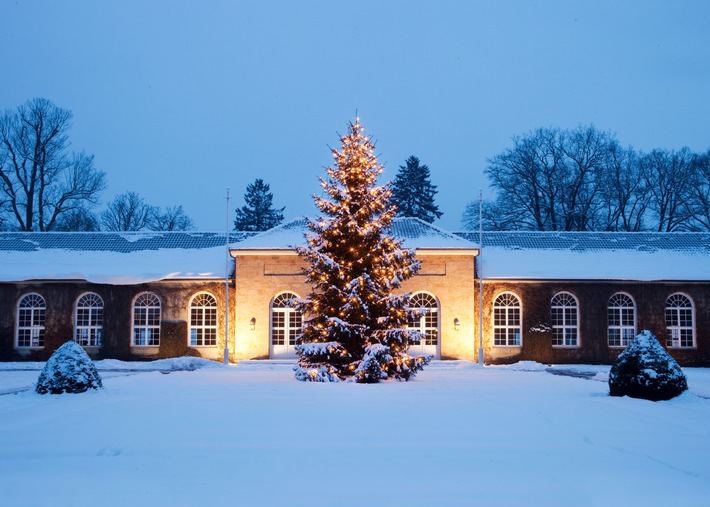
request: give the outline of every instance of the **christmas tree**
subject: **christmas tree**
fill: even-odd
[[[407,351],[409,344],[420,341],[421,335],[418,331],[405,329],[408,317],[407,294],[394,294],[404,280],[414,275],[421,268],[412,250],[406,250],[388,233],[397,208],[391,204],[391,190],[388,185],[376,187],[376,182],[383,169],[374,155],[374,146],[364,134],[364,130],[357,119],[355,124],[349,123],[349,133],[341,138],[342,148],[332,150],[336,166],[327,168],[328,180],[320,179],[325,197],[314,196],[315,203],[324,216],[308,221],[307,246],[297,248],[298,254],[308,262],[307,280],[314,287],[308,297],[299,303],[299,308],[307,317],[296,347],[298,356],[297,379],[308,381],[334,381],[347,380],[365,383],[374,383],[384,379],[409,379],[424,367],[431,358],[408,356]]]

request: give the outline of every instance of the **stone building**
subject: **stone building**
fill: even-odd
[[[428,338],[410,352],[445,359],[477,360],[481,345],[487,364],[528,360],[546,363],[610,363],[636,333],[649,328],[682,365],[710,366],[710,235],[691,233],[596,233],[486,232],[480,249],[478,233],[452,233],[415,219],[396,219],[391,233],[415,251],[423,266],[419,274],[406,281],[401,291],[409,293],[412,307],[420,310],[408,325],[422,330]],[[294,344],[302,318],[292,307],[293,299],[306,296],[311,289],[304,283],[304,264],[292,248],[304,242],[305,220],[295,220],[263,233],[232,233],[228,243],[224,233],[177,232],[101,233],[0,233],[0,360],[44,360],[65,340],[76,339],[94,358],[151,359],[192,354],[222,361],[226,347],[230,360],[295,357]]]

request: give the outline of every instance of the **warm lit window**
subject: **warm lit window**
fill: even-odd
[[[302,324],[302,314],[294,308],[294,307],[299,296],[289,292],[280,294],[274,298],[271,308],[271,332],[272,346],[277,347],[285,347],[284,351],[288,352],[292,352],[292,348],[296,343],[296,339],[301,330]]]
[[[74,339],[79,345],[84,346],[98,347],[101,346],[101,341],[104,303],[101,297],[94,293],[88,293],[81,296],[76,304],[75,315],[75,322]]]
[[[562,292],[557,294],[552,298],[551,305],[552,343],[553,346],[564,346],[573,347],[578,346],[578,306],[577,301],[570,293]]]
[[[419,345],[426,346],[435,346],[438,344],[439,322],[439,310],[436,298],[430,294],[424,293],[415,293],[409,299],[408,304],[408,308],[411,312],[409,317],[408,326],[410,329],[414,329],[425,335]]]
[[[521,316],[522,310],[520,300],[513,294],[509,293],[500,294],[494,301],[493,314],[494,346],[521,346]]]
[[[690,348],[695,346],[694,339],[694,311],[692,302],[689,297],[682,294],[677,293],[669,296],[666,302],[665,318],[668,333],[667,338],[667,346],[675,348]]]
[[[38,348],[44,346],[46,305],[43,297],[35,293],[24,295],[18,306],[17,317],[17,332],[16,339],[17,347],[31,347]]]
[[[211,294],[205,293],[200,293],[193,298],[190,305],[190,346],[216,346],[217,342],[217,304],[216,300]]]
[[[132,344],[135,346],[160,346],[160,338],[161,304],[158,297],[152,293],[142,293],[136,299],[133,306],[133,339]]]

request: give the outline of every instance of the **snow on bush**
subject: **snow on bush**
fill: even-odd
[[[82,347],[73,341],[68,341],[58,348],[46,363],[39,376],[36,386],[36,393],[44,394],[80,393],[92,389],[102,388],[102,381],[94,364]]]
[[[645,329],[640,333],[618,357],[611,369],[609,375],[609,390],[611,396],[627,396],[655,401],[668,400],[677,396],[688,389],[686,377],[679,365],[666,351],[660,344],[654,335]]]
[[[319,365],[321,366],[306,368],[298,366],[294,367],[295,375],[296,379],[300,381],[319,382],[340,382],[340,379],[335,372],[335,370],[332,366],[326,365]]]

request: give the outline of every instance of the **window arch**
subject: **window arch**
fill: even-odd
[[[517,296],[511,293],[503,293],[496,297],[493,306],[493,312],[494,346],[521,346],[521,338],[522,308],[520,300]]]
[[[44,347],[45,329],[46,305],[44,298],[40,295],[36,293],[31,293],[22,297],[18,305],[17,311],[16,342],[18,348],[39,348]]]
[[[422,353],[436,355],[437,351],[439,330],[439,304],[435,296],[431,294],[423,292],[419,292],[411,295],[408,301],[407,306],[410,311],[408,322],[408,327],[421,332],[424,336],[419,344],[415,344],[410,347],[410,351],[419,351]]]
[[[575,297],[571,294],[567,292],[559,292],[551,299],[551,321],[553,334],[552,345],[562,347],[575,347],[579,345],[578,316],[578,303]]]
[[[275,296],[271,303],[271,335],[272,357],[295,357],[295,350],[296,340],[301,330],[303,324],[302,319],[302,313],[295,308],[296,299],[300,299],[296,294],[289,292],[285,292]]]
[[[101,346],[103,316],[104,304],[103,300],[98,294],[92,293],[85,293],[77,301],[75,308],[74,340],[81,346],[88,346],[97,347]]]
[[[626,347],[633,339],[636,333],[636,319],[635,304],[632,298],[628,294],[622,293],[616,293],[611,296],[608,303],[607,316],[608,314],[608,347]]]
[[[666,301],[665,315],[667,331],[667,346],[674,348],[691,348],[695,346],[694,335],[694,308],[692,300],[686,295],[680,293],[676,293],[669,296]]]
[[[217,302],[214,296],[209,293],[199,293],[192,298],[190,305],[190,346],[217,346]]]
[[[161,302],[156,294],[149,292],[145,292],[138,295],[134,301],[133,308],[133,318],[132,345],[137,346],[160,346],[160,340]]]

